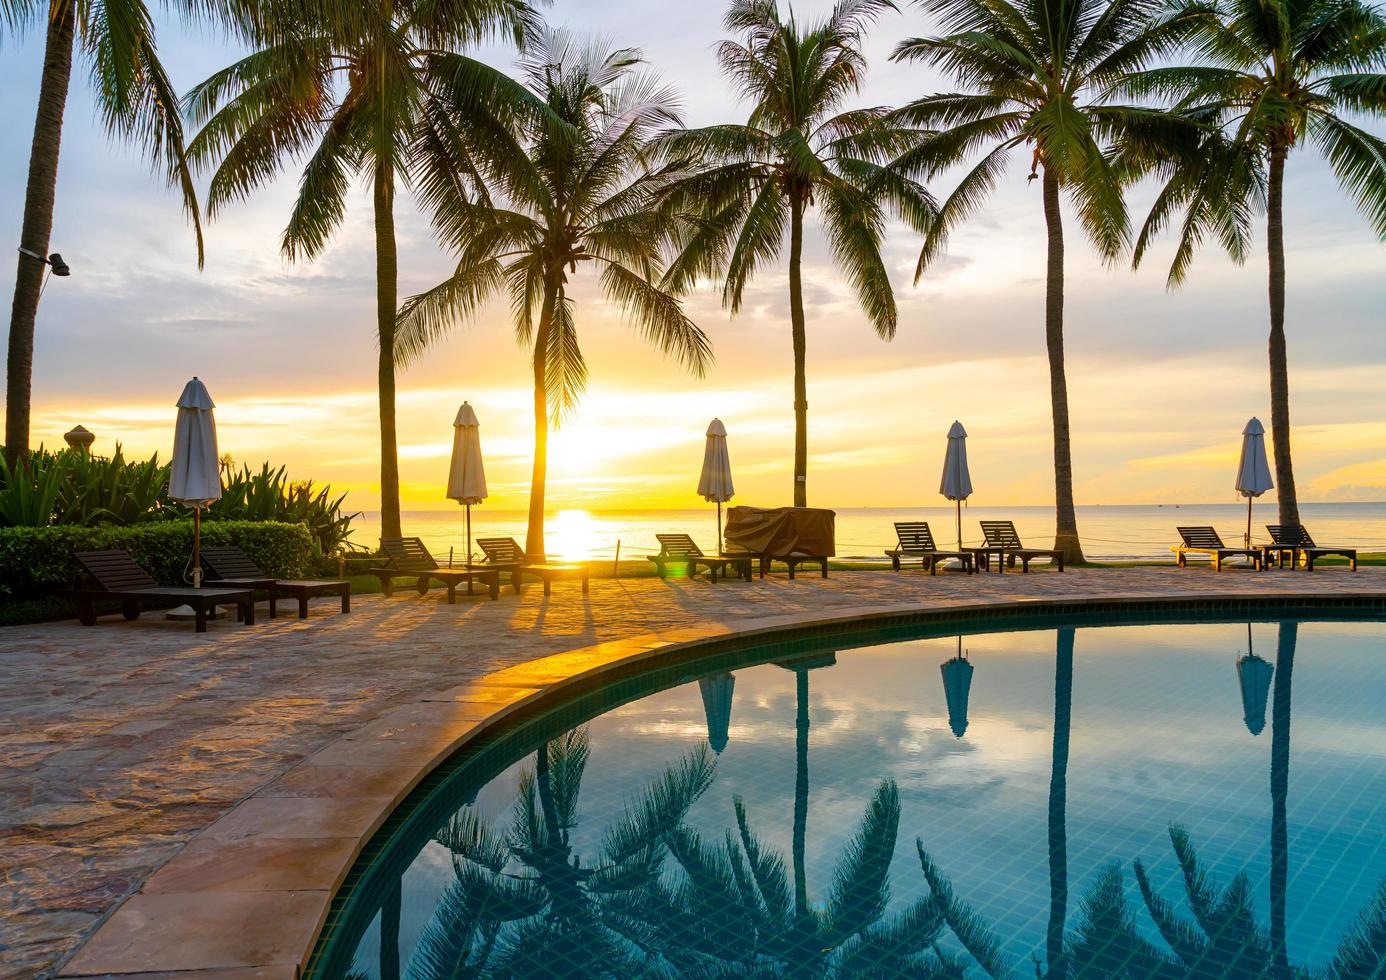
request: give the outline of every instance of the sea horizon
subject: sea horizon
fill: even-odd
[[[621,558],[634,558],[657,551],[656,532],[689,532],[707,552],[716,548],[716,506],[709,504],[702,507],[646,508],[557,507],[546,512],[546,542],[549,555],[568,560],[615,560],[619,542]],[[1176,503],[1172,504],[1086,504],[1076,507],[1079,531],[1087,559],[1098,561],[1170,559],[1178,524],[1212,524],[1230,546],[1240,544],[1246,525],[1245,503]],[[927,520],[941,548],[957,541],[955,507],[943,505],[828,508],[836,512],[837,557],[884,559],[882,552],[894,544],[894,520]],[[1301,519],[1319,542],[1354,546],[1365,551],[1386,550],[1386,502],[1300,502]],[[466,548],[465,509],[458,507],[403,511],[404,534],[421,537],[439,561],[461,561]],[[963,545],[980,543],[979,519],[1011,519],[1025,542],[1048,548],[1054,532],[1053,505],[963,506]],[[472,509],[473,537],[512,536],[524,542],[528,511],[475,505]],[[379,512],[356,512],[351,541],[358,547],[373,547],[379,537]],[[1253,541],[1268,541],[1265,525],[1278,521],[1277,505],[1271,500],[1253,504]]]

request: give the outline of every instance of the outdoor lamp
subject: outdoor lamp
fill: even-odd
[[[61,277],[66,277],[70,275],[71,269],[64,261],[59,253],[53,253],[46,259],[41,255],[21,246],[17,250],[24,254],[37,259],[51,267],[52,274]]]

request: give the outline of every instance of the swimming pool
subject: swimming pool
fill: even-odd
[[[863,635],[736,650],[692,665],[626,680],[511,728],[429,780],[387,825],[347,881],[311,967],[316,976],[1026,976],[1289,977],[1301,970],[1370,977],[1386,963],[1386,845],[1380,829],[1386,807],[1386,628],[1382,623],[1285,620],[1124,625],[1090,621],[961,636]]]

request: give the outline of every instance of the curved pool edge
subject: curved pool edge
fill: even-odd
[[[1343,593],[1167,593],[1055,599],[963,600],[838,608],[829,613],[758,617],[730,627],[716,623],[652,633],[582,647],[519,664],[446,689],[421,695],[332,741],[230,809],[190,841],[117,907],[60,970],[60,976],[185,975],[211,980],[297,977],[314,954],[334,897],[364,849],[401,802],[442,763],[522,716],[541,713],[596,686],[752,641],[764,643],[890,627],[975,628],[990,621],[1011,630],[1024,621],[1070,615],[1269,612],[1326,614],[1386,612],[1386,590]]]

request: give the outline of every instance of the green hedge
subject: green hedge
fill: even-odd
[[[124,549],[162,585],[183,584],[192,549],[193,522],[170,521],[145,525],[89,527],[64,526],[0,528],[0,604],[16,604],[44,597],[59,589],[79,586],[84,580],[83,570],[72,554],[82,550]],[[204,546],[237,545],[270,575],[282,578],[300,578],[319,573],[324,560],[307,528],[300,524],[224,520],[203,522],[202,539]]]

